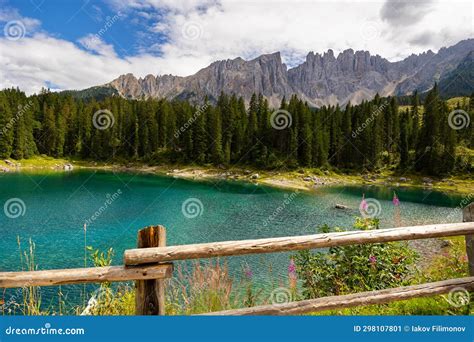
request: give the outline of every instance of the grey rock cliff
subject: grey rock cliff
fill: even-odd
[[[177,98],[200,101],[206,96],[211,100],[215,100],[221,92],[240,95],[248,102],[253,93],[261,93],[268,99],[271,106],[277,107],[284,96],[288,99],[294,93],[314,106],[351,102],[359,103],[363,100],[372,98],[378,92],[381,96],[396,95],[407,95],[416,90],[422,92],[428,90],[432,85],[453,70],[474,47],[474,39],[466,39],[451,47],[440,49],[438,53],[428,51],[418,55],[412,55],[399,62],[391,62],[378,55],[373,56],[367,51],[354,51],[350,49],[345,50],[336,57],[333,51],[329,50],[322,54],[310,52],[303,63],[289,70],[282,61],[279,52],[260,56],[252,60],[246,61],[241,58],[218,61],[190,76],[184,77],[169,75],[154,76],[149,74],[144,78],[137,78],[131,74],[122,75],[106,85],[117,90],[120,95],[131,99],[150,98]]]

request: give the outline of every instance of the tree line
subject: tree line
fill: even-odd
[[[99,101],[78,99],[68,94],[54,93],[44,90],[39,94],[27,96],[18,89],[7,89],[0,92],[0,157],[21,159],[40,154],[56,157],[70,157],[101,161],[141,161],[152,164],[171,163],[226,165],[250,165],[263,168],[330,167],[342,170],[375,170],[385,167],[419,171],[427,174],[440,175],[455,171],[460,172],[471,171],[471,162],[458,155],[457,148],[474,148],[473,125],[465,124],[462,120],[472,121],[474,110],[474,95],[467,101],[458,104],[454,116],[445,101],[441,99],[435,84],[421,107],[418,94],[411,95],[411,106],[401,111],[395,97],[383,98],[377,95],[372,100],[356,105],[347,104],[343,109],[338,105],[314,109],[295,96],[283,101],[277,110],[272,110],[263,95],[254,94],[247,105],[240,96],[221,94],[215,103],[211,105],[205,98],[202,105],[194,105],[186,101],[156,99],[132,100],[111,96]]]

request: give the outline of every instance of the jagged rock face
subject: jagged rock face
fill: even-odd
[[[187,92],[195,94],[202,98],[205,95],[212,99],[216,99],[221,92],[230,93],[234,93],[249,100],[253,93],[261,93],[269,99],[280,99],[287,94],[292,93],[292,89],[289,85],[287,77],[287,67],[281,62],[280,52],[268,55],[264,55],[250,61],[245,61],[239,58],[233,60],[219,61],[212,64],[208,67],[201,70],[194,75],[187,77],[185,88]]]
[[[357,100],[356,97],[366,98],[371,97],[377,92],[383,93],[384,87],[395,78],[388,73],[390,65],[388,61],[378,56],[371,56],[369,52],[365,51],[359,51],[355,52],[351,49],[343,51],[336,59],[332,50],[330,50],[322,55],[310,53],[307,57],[305,62],[298,66],[288,71],[290,81],[297,93],[302,95],[309,103],[316,105],[342,103],[352,100]]]
[[[238,58],[231,60],[218,61],[190,76],[182,77],[167,75],[158,76],[148,75],[144,78],[137,79],[131,74],[123,75],[106,85],[116,89],[120,95],[129,98],[181,98],[201,102],[205,95],[211,100],[215,100],[221,92],[240,95],[248,102],[253,93],[261,93],[268,99],[271,106],[277,107],[284,96],[288,99],[293,93],[315,106],[347,102],[358,103],[373,96],[378,92],[381,96],[410,94],[415,90],[424,91],[430,88],[435,82],[454,69],[468,53],[474,49],[474,39],[468,39],[448,48],[443,48],[436,54],[430,51],[417,55],[412,55],[401,61],[392,63],[378,55],[373,56],[367,51],[346,50],[337,56],[330,50],[321,55],[310,52],[302,64],[288,70],[286,65],[282,63],[280,53],[264,55],[249,61]]]
[[[132,74],[121,75],[121,76],[108,84],[110,86],[116,89],[119,93],[121,95],[127,98],[136,99],[153,97],[151,98],[173,98],[179,94],[181,88],[182,90],[183,77],[167,75],[156,77],[150,74],[143,78],[138,79]]]
[[[280,53],[264,55],[250,61],[246,61],[241,58],[215,62],[191,76],[185,77],[179,77],[170,75],[158,76],[148,75],[144,78],[137,79],[131,74],[123,75],[108,84],[118,90],[121,95],[128,98],[173,98],[177,97],[195,100],[201,100],[206,96],[212,100],[217,99],[221,92],[232,93],[242,96],[248,101],[253,93],[261,93],[270,100],[272,105],[278,105],[282,97],[293,92],[287,78],[287,70],[286,65],[282,63]]]

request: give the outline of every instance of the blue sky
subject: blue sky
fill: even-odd
[[[3,7],[18,11],[23,16],[37,19],[41,21],[41,28],[55,37],[65,40],[74,42],[89,34],[95,34],[105,27],[106,23],[116,16],[121,9],[114,8],[113,3],[95,0],[3,0]],[[116,24],[111,25],[101,37],[108,44],[114,45],[116,53],[122,57],[139,53],[144,48],[147,41],[146,28],[154,24],[151,20],[132,12],[124,11],[122,16]],[[157,32],[153,37],[156,44],[166,41],[166,36]],[[153,18],[157,18],[162,12],[158,9],[153,9]]]
[[[37,92],[45,86],[55,89],[80,89],[109,82],[122,74],[131,73],[141,77],[151,74],[189,75],[217,60],[240,57],[250,59],[266,53],[280,51],[283,60],[289,68],[301,63],[310,51],[322,53],[331,48],[337,54],[346,49],[367,50],[393,61],[402,59],[413,53],[420,53],[430,49],[435,51],[444,46],[449,46],[473,36],[473,3],[466,0],[359,0],[355,1],[345,0],[327,1],[317,0],[63,0],[0,0],[0,88],[17,86],[29,93]]]

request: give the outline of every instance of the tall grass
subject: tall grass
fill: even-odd
[[[49,311],[42,311],[42,302],[40,288],[26,284],[25,286],[17,289],[11,297],[7,301],[1,300],[2,304],[0,307],[3,315],[7,314],[34,315],[44,315],[49,313]],[[35,244],[30,238],[28,247],[23,251],[20,238],[17,236],[17,243],[19,252],[21,267],[21,271],[36,271],[37,269],[35,258]],[[4,295],[5,297],[5,290]]]
[[[227,263],[218,261],[207,263],[194,262],[190,265],[179,264],[173,278],[167,279],[165,283],[166,289],[166,315],[185,315],[205,313],[236,308],[244,306],[249,300],[256,301],[263,298],[258,295],[262,292],[253,290],[245,291],[250,284],[246,281],[236,282],[230,275]],[[135,293],[133,285],[127,284],[112,290],[109,286],[98,288],[102,292],[98,297],[98,301],[89,314],[96,315],[135,315]]]
[[[233,295],[234,285],[234,281],[229,275],[227,262],[222,264],[218,261],[204,265],[198,262],[194,262],[191,271],[182,265],[178,265],[176,277],[167,280],[167,287],[166,291],[168,304],[166,310],[170,314],[192,314],[229,309],[237,305],[237,296]]]

